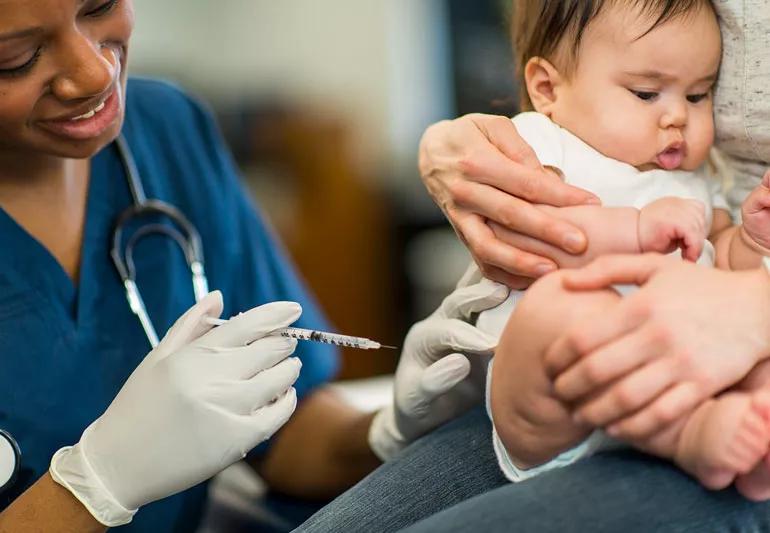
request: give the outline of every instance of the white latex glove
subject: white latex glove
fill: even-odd
[[[137,367],[104,414],[87,428],[76,446],[63,448],[54,455],[50,469],[53,479],[71,491],[99,522],[109,527],[128,524],[140,506],[187,489],[207,479],[241,458],[256,445],[272,436],[291,416],[296,406],[296,394],[292,386],[299,374],[301,363],[291,356],[297,341],[267,334],[294,322],[302,312],[297,303],[278,302],[265,305],[233,318],[228,323],[213,330],[202,320],[207,316],[220,317],[223,297],[217,292],[209,295],[180,318],[157,347]]]
[[[407,335],[395,377],[394,402],[376,414],[369,431],[369,444],[376,455],[385,462],[414,440],[463,413],[483,399],[484,391],[485,366],[497,345],[497,339],[485,334],[470,323],[477,313],[497,306],[507,298],[509,291],[506,286],[484,279],[474,266],[463,276],[456,289],[431,316],[413,326]]]

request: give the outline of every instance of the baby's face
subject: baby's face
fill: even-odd
[[[705,6],[696,12],[682,16],[657,27],[642,37],[652,24],[649,18],[621,6],[608,6],[588,28],[583,38],[576,68],[567,81],[555,88],[556,100],[549,114],[553,120],[608,157],[628,163],[644,171],[656,168],[694,170],[703,163],[713,142],[712,88],[716,79],[721,57],[721,37],[717,20],[712,10]]]

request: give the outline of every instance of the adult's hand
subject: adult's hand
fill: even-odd
[[[420,145],[419,168],[426,187],[468,248],[485,276],[514,288],[526,287],[536,278],[556,269],[556,264],[550,259],[533,254],[506,243],[495,235],[486,222],[493,221],[513,231],[548,243],[573,254],[583,253],[587,244],[585,235],[575,226],[544,213],[532,204],[540,204],[560,207],[600,202],[593,194],[565,184],[554,171],[543,168],[533,151],[520,136],[510,119],[499,116],[472,114],[450,121],[443,121],[432,126],[425,132]]]
[[[554,392],[565,401],[574,403],[576,420],[607,428],[611,435],[628,440],[644,439],[676,420],[705,399],[738,382],[760,361],[770,354],[770,277],[764,269],[738,272],[721,271],[654,254],[640,256],[607,256],[599,259],[583,269],[565,273],[564,285],[571,290],[596,290],[618,284],[636,284],[642,288],[618,302],[617,307],[601,319],[571,326],[546,352],[546,366],[554,380]]]
[[[279,302],[266,305],[233,318],[226,324],[213,330],[203,320],[208,316],[218,317],[222,310],[222,294],[212,293],[180,318],[156,349],[148,355],[131,375],[104,414],[87,428],[75,446],[62,448],[54,456],[49,470],[53,479],[72,493],[98,521],[109,527],[129,523],[139,506],[171,495],[202,482],[244,456],[252,448],[272,435],[289,419],[296,406],[296,394],[292,386],[300,373],[300,360],[287,358],[294,350],[297,341],[269,335],[273,330],[290,325],[301,315],[301,308],[297,303]]]
[[[460,282],[457,289],[445,299],[440,307],[429,317],[413,326],[407,335],[395,378],[393,403],[377,413],[369,429],[369,446],[380,459],[387,461],[414,440],[468,410],[483,398],[487,362],[497,344],[497,339],[482,332],[470,323],[472,315],[499,305],[507,298],[509,291],[505,286],[481,278],[478,269],[473,269]]]

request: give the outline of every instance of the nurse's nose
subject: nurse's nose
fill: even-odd
[[[64,67],[52,83],[52,90],[55,96],[62,101],[80,100],[97,96],[108,90],[115,78],[118,67],[118,59],[114,51],[110,48],[94,43],[82,35],[77,34],[70,38],[68,44],[64,49],[62,60]]]
[[[660,119],[660,125],[661,129],[678,128],[683,128],[686,126],[688,118],[688,111],[686,102],[677,100],[676,101],[668,102]]]

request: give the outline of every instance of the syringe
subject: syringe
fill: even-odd
[[[388,349],[398,349],[393,346],[383,345],[375,341],[366,338],[349,336],[326,332],[292,327],[288,327],[277,330],[271,333],[286,337],[306,341],[326,343],[338,346],[366,350],[375,350],[383,348]],[[226,324],[227,320],[206,317],[206,322],[211,325],[216,326],[220,326]]]

